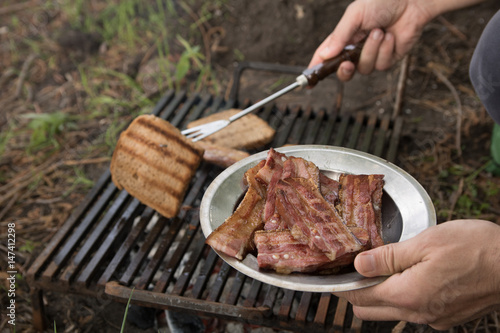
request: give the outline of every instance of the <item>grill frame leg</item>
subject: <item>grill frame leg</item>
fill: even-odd
[[[30,294],[32,305],[33,314],[32,315],[32,320],[33,328],[38,331],[42,331],[46,329],[48,325],[48,322],[45,311],[45,307],[43,301],[43,290],[37,288],[30,290]]]

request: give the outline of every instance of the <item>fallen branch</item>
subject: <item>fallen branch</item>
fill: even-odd
[[[0,78],[0,87],[2,87],[10,78],[14,77],[16,73],[15,69],[11,67],[11,68],[6,69]]]
[[[460,178],[457,191],[451,196],[451,200],[450,207],[448,215],[448,221],[452,219],[452,217],[454,210],[459,198],[461,195],[463,191],[464,183],[464,179],[462,178]]]
[[[52,172],[62,165],[62,162],[58,162],[49,166],[45,169],[37,172],[31,172],[28,177],[24,177],[24,181],[20,182],[16,182],[16,186],[1,197],[0,198],[0,207],[8,200],[13,196],[17,194],[21,191],[31,183],[35,177],[44,175],[48,174]],[[46,165],[46,163],[43,164]]]
[[[393,119],[400,115],[401,110],[403,102],[405,89],[406,87],[406,83],[408,72],[409,65],[410,61],[410,56],[408,53],[403,59],[400,68],[400,73],[398,82],[397,89],[392,118]]]
[[[38,57],[36,54],[30,54],[27,58],[23,64],[18,80],[16,86],[15,95],[14,93],[14,98],[18,98],[21,94],[23,85],[26,78],[28,74],[29,69],[34,60]]]
[[[463,41],[467,41],[468,40],[467,36],[463,33],[454,25],[447,20],[442,16],[438,16],[437,18],[440,23],[444,25],[447,29],[461,40]]]
[[[461,131],[463,111],[461,102],[457,91],[453,85],[448,79],[438,68],[438,66],[433,63],[429,63],[428,66],[433,72],[448,88],[452,94],[455,100],[457,107],[456,106],[457,115],[457,119],[455,139],[455,143],[457,152],[460,157],[462,155],[461,144]]]
[[[405,327],[406,327],[407,322],[405,321],[401,321],[392,329],[391,333],[401,333],[403,332]]]
[[[81,165],[96,164],[110,161],[110,157],[97,157],[99,158],[95,158],[83,160],[68,160],[63,162],[64,165],[69,166]]]
[[[10,188],[17,186],[24,181],[29,180],[33,177],[34,174],[38,174],[41,171],[45,169],[52,164],[56,163],[56,162],[60,157],[56,155],[54,155],[54,156],[38,166],[31,170],[28,170],[23,173],[19,175],[15,178],[10,180],[9,183],[5,184],[4,186],[0,187],[0,193],[7,191]]]
[[[4,219],[3,218],[12,207],[19,198],[20,197],[20,193],[15,193],[15,194],[0,212],[0,221]]]
[[[4,15],[11,14],[15,12],[23,10],[34,7],[35,5],[39,5],[37,0],[33,1],[33,0],[32,1],[28,1],[21,3],[16,3],[5,7],[1,7],[0,10],[0,15]]]

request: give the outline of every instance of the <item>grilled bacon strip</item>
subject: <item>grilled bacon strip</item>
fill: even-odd
[[[276,186],[279,180],[285,179],[291,177],[300,177],[312,180],[318,188],[320,185],[320,172],[315,164],[304,159],[291,156],[289,157],[271,148],[267,155],[265,164],[255,176],[258,181],[267,186],[267,193],[263,219],[266,225],[265,230],[274,230],[282,228],[283,224],[276,210],[275,204],[276,200]]]
[[[320,188],[321,193],[327,202],[328,202],[333,205],[336,205],[339,199],[340,184],[339,182],[328,177],[322,173],[320,172],[319,176]]]
[[[242,260],[250,251],[254,250],[253,235],[255,231],[263,228],[262,214],[265,202],[265,189],[262,185],[255,181],[255,175],[262,167],[264,163],[260,163],[256,166],[248,170],[245,174],[245,180],[249,187],[243,199],[233,214],[207,237],[206,243],[214,249],[233,257]]]
[[[263,222],[261,216],[265,201],[262,198],[253,187],[249,187],[248,191],[240,204],[234,213],[222,224],[211,233],[206,239],[206,243],[214,249],[233,257],[242,260],[248,252],[254,250],[253,235],[255,231],[263,228]]]
[[[340,199],[339,210],[347,226],[361,228],[367,230],[369,235],[369,247],[377,247],[384,244],[382,237],[381,209],[384,180],[384,175],[356,175],[344,174],[340,176],[339,182],[341,188],[339,193]]]
[[[275,231],[259,231],[254,234],[254,241],[258,252],[257,259],[259,267],[265,269],[272,269],[279,273],[288,274],[295,272],[313,272],[317,271],[322,267],[332,262],[324,253],[315,248],[312,249],[308,246],[299,242],[294,238],[289,230],[277,230]]]
[[[259,267],[265,269],[271,269],[283,274],[289,274],[293,272],[310,273],[310,272],[331,273],[337,271],[342,267],[352,263],[356,253],[347,253],[333,261],[328,258],[324,253],[315,248],[311,249],[309,246],[302,244],[293,237],[289,229],[284,230],[268,231],[257,231],[254,236],[254,241],[258,252],[257,259]]]
[[[339,214],[324,198],[317,187],[309,180],[302,178],[288,178],[279,182],[277,188],[277,207],[281,217],[285,220],[293,236],[302,243],[307,245],[312,248],[316,247],[326,255],[331,261],[345,254],[358,251],[363,247],[361,243],[343,222]]]

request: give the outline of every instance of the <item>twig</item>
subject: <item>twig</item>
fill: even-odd
[[[12,207],[18,199],[20,197],[20,193],[16,193],[5,206],[1,211],[0,214],[0,222],[6,214]]]
[[[157,50],[157,44],[155,43],[153,43],[148,49],[145,53],[139,64],[139,68],[140,68],[146,64]],[[163,34],[162,36],[159,38],[163,38]]]
[[[32,182],[33,178],[39,175],[39,172],[32,172],[23,182],[15,184],[17,185],[1,197],[0,198],[0,205],[1,205],[7,200],[23,189],[27,186]],[[45,175],[55,170],[60,166],[63,164],[59,162],[49,166],[49,167],[44,170],[40,171],[42,175]]]
[[[462,193],[464,185],[464,179],[462,178],[460,178],[457,191],[452,195],[451,200],[449,212],[448,216],[448,220],[451,220],[452,218],[453,212],[459,198]]]
[[[22,88],[30,67],[32,63],[38,56],[35,54],[30,54],[23,64],[16,86],[14,97],[15,98],[19,97],[22,91]]]
[[[392,119],[394,119],[399,116],[402,107],[408,72],[409,65],[410,61],[410,56],[408,53],[403,59],[400,67],[401,69],[398,82],[397,87],[396,97],[393,110]]]
[[[110,157],[97,157],[99,158],[95,158],[83,160],[68,160],[63,162],[64,165],[69,166],[81,165],[96,164],[110,161]]]
[[[468,40],[467,36],[463,33],[454,25],[447,20],[442,16],[438,16],[437,18],[440,23],[444,25],[447,29],[461,40],[463,41],[467,41]]]
[[[54,163],[60,158],[58,155],[54,155],[54,156],[35,168],[31,170],[28,170],[16,178],[10,180],[10,182],[1,187],[0,188],[0,193],[6,191],[10,188],[15,186],[24,181],[32,178],[34,174],[36,174],[50,165]]]
[[[21,3],[17,3],[4,7],[0,8],[0,15],[4,15],[13,13],[19,11],[38,5],[37,2],[39,1],[35,1],[31,0],[33,1],[28,1]]]
[[[3,330],[3,329],[8,321],[8,317],[6,316],[4,319],[0,324],[0,331]]]
[[[0,78],[0,87],[4,85],[11,77],[15,76],[16,71],[15,70],[14,68],[10,68],[6,69]]]
[[[407,323],[406,321],[401,321],[392,329],[391,333],[402,333]]]
[[[461,131],[463,111],[461,102],[457,91],[453,85],[446,77],[442,72],[438,70],[436,66],[432,62],[428,66],[432,69],[433,73],[446,85],[452,94],[455,100],[457,107],[456,106],[457,112],[457,119],[455,139],[455,143],[457,152],[460,157],[462,155],[461,144]]]

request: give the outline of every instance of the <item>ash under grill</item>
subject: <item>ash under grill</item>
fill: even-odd
[[[203,162],[192,181],[178,216],[172,219],[163,218],[124,191],[120,191],[115,187],[107,170],[29,268],[27,276],[32,288],[35,327],[43,326],[43,306],[40,293],[45,290],[83,294],[95,297],[109,297],[126,303],[132,293],[131,302],[140,305],[164,309],[188,311],[201,315],[241,321],[262,326],[299,331],[312,328],[319,332],[336,330],[343,331],[361,331],[362,322],[353,316],[351,307],[347,302],[328,293],[297,292],[271,286],[249,278],[233,269],[219,258],[204,242],[199,220],[199,206],[205,190],[222,169]],[[255,113],[266,120],[277,132],[273,142],[262,150],[287,144],[315,144],[340,146],[362,150],[394,162],[402,123],[400,119],[391,120],[388,116],[379,117],[375,114],[339,114],[339,104],[320,110],[299,107],[280,107],[270,104]],[[220,97],[193,95],[170,91],[157,104],[152,112],[181,129],[193,120],[224,109],[247,106],[237,103],[233,89],[233,98],[226,100]]]

